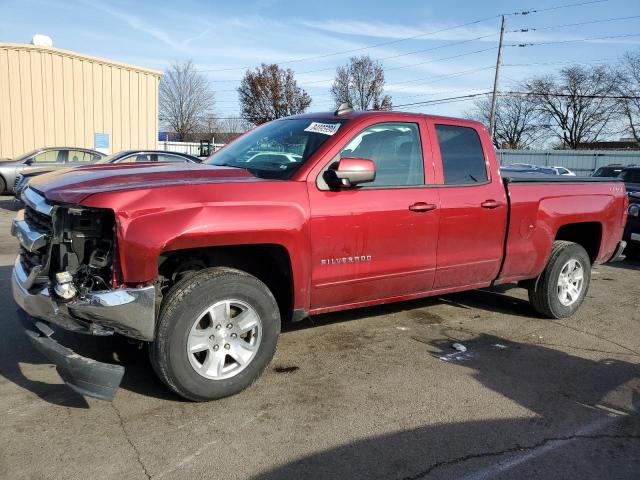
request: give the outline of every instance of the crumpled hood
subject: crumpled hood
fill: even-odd
[[[262,181],[246,170],[237,168],[215,166],[204,164],[180,163],[153,164],[149,163],[111,164],[91,165],[75,168],[63,168],[35,177],[29,182],[29,186],[40,192],[51,202],[77,204],[92,194],[99,193],[195,184]]]

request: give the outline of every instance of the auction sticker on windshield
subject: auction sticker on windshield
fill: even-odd
[[[331,124],[329,123],[325,123],[313,122],[304,130],[310,132],[319,133],[331,136],[337,132],[341,125],[340,123]]]

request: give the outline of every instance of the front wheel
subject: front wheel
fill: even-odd
[[[588,254],[583,247],[575,243],[567,241],[556,241],[553,245],[550,257],[546,267],[537,280],[528,284],[528,291],[530,302],[538,312],[550,318],[567,318],[576,312],[582,303],[589,288],[591,272],[591,262]]]
[[[258,279],[242,271],[228,268],[211,268],[199,272],[179,282],[166,297],[161,309],[155,339],[150,348],[150,356],[153,367],[164,383],[176,393],[189,400],[200,401],[220,398],[234,394],[246,388],[258,378],[274,355],[280,330],[280,315],[275,299],[267,287]]]

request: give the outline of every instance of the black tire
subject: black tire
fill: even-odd
[[[0,176],[0,194],[2,194],[6,192],[7,190],[7,186],[6,182],[4,178]]]
[[[552,247],[551,255],[545,268],[536,281],[529,284],[528,293],[530,302],[537,312],[547,317],[556,319],[569,317],[575,313],[583,302],[589,287],[591,274],[591,263],[589,255],[583,247],[575,243],[567,241],[555,241]],[[558,293],[558,283],[562,269],[572,259],[578,260],[583,268],[583,284],[578,298],[570,305],[565,305],[560,301]]]
[[[160,310],[155,341],[150,345],[149,352],[152,365],[160,378],[169,388],[182,397],[194,401],[204,401],[216,399],[235,394],[250,386],[260,375],[274,356],[280,331],[280,314],[275,298],[265,284],[256,278],[242,271],[230,268],[218,267],[203,270],[178,282],[164,299]],[[186,347],[189,334],[194,323],[200,314],[210,306],[231,298],[240,300],[251,306],[258,315],[261,323],[261,339],[255,355],[241,371],[229,378],[213,379],[206,378],[198,373],[190,362]]]

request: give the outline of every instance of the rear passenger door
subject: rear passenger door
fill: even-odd
[[[496,172],[490,172],[489,153],[490,145],[483,145],[480,134],[473,125],[465,126],[428,120],[436,159],[436,173],[440,196],[440,220],[437,253],[437,266],[434,285],[434,289],[448,288],[484,284],[492,281],[498,274],[502,259],[507,216],[506,192]]]
[[[423,124],[408,122],[384,122],[365,126],[345,140],[324,164],[323,169],[318,175],[312,175],[308,184],[311,215],[310,219],[312,259],[312,278],[311,309],[320,309],[342,305],[353,305],[372,300],[428,291],[432,287],[435,270],[435,251],[438,227],[437,190],[425,187],[425,167],[423,146],[426,135]],[[367,158],[376,164],[376,181],[351,188],[332,190],[324,183],[322,173],[342,157]]]

